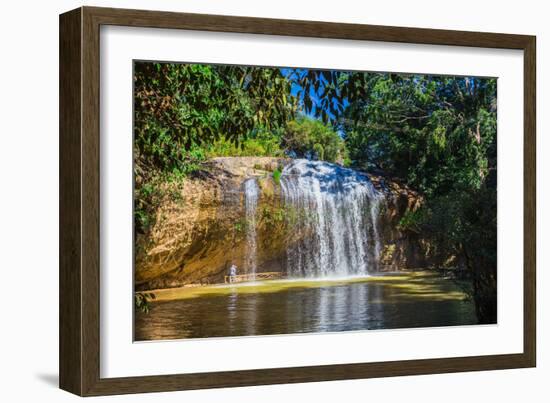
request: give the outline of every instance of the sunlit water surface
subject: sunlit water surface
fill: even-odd
[[[477,324],[472,302],[467,299],[462,287],[453,281],[429,272],[379,274],[371,276],[341,279],[264,281],[260,283],[184,288],[155,291],[156,301],[151,303],[149,313],[136,312],[135,325],[135,341],[236,336],[285,334],[315,332],[332,332],[375,329],[387,329]]]

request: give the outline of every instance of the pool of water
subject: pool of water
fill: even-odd
[[[135,341],[235,336],[266,335],[317,332],[332,332],[377,329],[388,329],[464,325],[477,324],[473,305],[464,292],[464,285],[431,272],[414,272],[410,273],[387,273],[355,278],[312,280],[276,280],[252,283],[159,290],[154,291],[157,299],[150,303],[149,313],[135,312]]]

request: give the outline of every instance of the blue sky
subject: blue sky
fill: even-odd
[[[302,114],[313,119],[321,120],[316,115],[316,105],[320,105],[321,98],[320,94],[323,93],[325,82],[322,80],[316,93],[312,85],[309,93],[314,105],[310,112],[306,112],[302,110]],[[284,77],[289,77],[293,75],[297,75],[300,77],[306,76],[311,69],[299,68],[280,68],[281,72]],[[291,95],[298,98],[299,104],[303,109],[303,87],[296,82],[298,80],[292,80],[291,89]],[[345,98],[343,104],[344,108],[350,104]],[[335,116],[327,110],[325,111],[331,119]],[[339,128],[335,128],[342,137],[343,133]]]
[[[316,108],[315,105],[319,104],[321,99],[320,96],[324,88],[325,83],[321,81],[318,92],[316,92],[312,86],[310,89],[310,97],[312,100],[314,105],[313,109],[308,113],[303,113],[307,116],[312,118],[316,118],[315,113]],[[288,77],[292,75],[297,75],[302,77],[308,73],[309,69],[301,68],[281,68],[281,72],[283,76]],[[291,87],[291,95],[296,97],[299,99],[300,105],[303,105],[303,95],[300,95],[300,92],[303,92],[303,88],[293,80]]]

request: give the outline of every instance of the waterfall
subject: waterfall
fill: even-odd
[[[374,187],[367,176],[353,170],[322,161],[296,160],[284,168],[280,180],[283,201],[288,214],[298,218],[293,230],[293,239],[288,242],[286,270],[289,277],[364,276],[376,267],[381,247],[378,228],[379,209],[383,199],[380,193]]]
[[[244,262],[246,274],[250,275],[251,279],[254,280],[256,275],[257,257],[256,230],[256,213],[258,200],[260,192],[256,179],[252,178],[245,181],[244,186],[245,213],[246,217],[246,245],[245,260]]]

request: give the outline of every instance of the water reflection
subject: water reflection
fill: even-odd
[[[235,336],[359,330],[464,325],[476,323],[473,307],[452,281],[432,276],[392,281],[357,281],[348,283],[301,285],[260,285],[258,290],[245,286],[214,289],[191,298],[154,302],[151,306],[149,314],[136,313],[136,340],[151,340]]]
[[[237,305],[238,297],[238,293],[236,288],[234,288],[231,293],[228,297],[227,309],[227,313],[228,325],[231,332],[235,331],[235,323],[238,317],[238,309]]]

